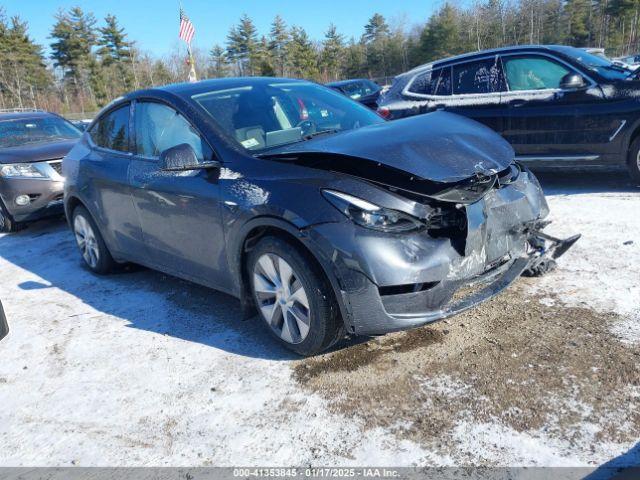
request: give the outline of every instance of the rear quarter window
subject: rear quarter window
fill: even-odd
[[[415,77],[408,91],[415,94],[441,96],[451,95],[451,67],[447,67],[443,68],[430,70]]]
[[[102,116],[92,128],[89,133],[93,142],[99,147],[117,151],[129,152],[129,103],[113,110]]]

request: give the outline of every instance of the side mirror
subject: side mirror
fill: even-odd
[[[574,73],[569,73],[562,78],[560,84],[560,88],[564,90],[573,90],[585,87],[586,83],[584,79],[581,75]]]
[[[160,169],[164,171],[186,171],[219,168],[221,164],[217,161],[213,161],[199,162],[195,151],[191,145],[184,143],[165,150],[160,154]]]

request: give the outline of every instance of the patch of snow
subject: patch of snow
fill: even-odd
[[[549,233],[561,237],[566,237],[581,232],[582,237],[558,262],[558,270],[539,279],[533,288],[542,293],[554,293],[564,303],[571,306],[581,306],[595,309],[602,312],[614,312],[625,318],[612,328],[612,333],[622,341],[631,344],[640,342],[640,240],[640,192],[622,192],[593,195],[585,193],[573,194],[557,194],[548,196],[553,223],[545,230]],[[631,244],[625,243],[633,239]]]

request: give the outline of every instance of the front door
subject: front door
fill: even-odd
[[[611,153],[610,137],[621,125],[614,116],[606,115],[609,103],[598,86],[572,67],[551,56],[535,54],[504,55],[502,59],[509,91],[503,95],[503,101],[508,106],[505,129],[502,134],[512,145],[520,158],[537,163],[552,161],[557,166],[559,161],[565,164],[599,164],[601,155]],[[582,76],[585,84],[583,88],[565,90],[561,88],[562,79],[567,75],[576,73]]]
[[[134,128],[136,149],[129,173],[134,203],[138,213],[149,255],[153,264],[170,273],[214,287],[219,287],[227,284],[227,271],[225,264],[223,227],[221,220],[220,192],[217,171],[166,172],[159,169],[159,156],[162,151],[182,143],[188,143],[194,148],[200,161],[211,160],[213,154],[207,143],[184,117],[168,105],[152,101],[137,101],[134,107]]]

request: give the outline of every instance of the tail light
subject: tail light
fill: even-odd
[[[300,110],[300,120],[308,120],[309,118],[309,114],[304,103],[299,97],[297,100]]]
[[[381,117],[385,119],[389,119],[391,115],[391,112],[389,108],[387,107],[378,107],[377,112],[377,114]]]

